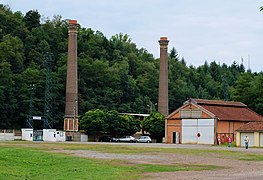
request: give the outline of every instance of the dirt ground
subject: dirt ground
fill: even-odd
[[[201,164],[221,166],[226,167],[225,169],[214,170],[194,171],[180,171],[174,172],[152,173],[147,173],[148,179],[163,180],[186,179],[208,179],[223,180],[221,179],[242,180],[248,179],[255,180],[263,180],[263,161],[251,161],[235,160],[227,158],[218,157],[200,156],[186,155],[166,153],[157,153],[153,155],[143,154],[137,155],[133,155],[109,153],[103,153],[95,151],[83,150],[59,150],[56,152],[61,152],[71,154],[77,156],[93,158],[104,159],[115,159],[126,160],[132,163],[139,163],[162,164],[173,164],[177,163],[190,164]],[[128,146],[141,146],[169,148],[180,148],[203,149],[220,149],[228,151],[248,151],[251,153],[263,154],[263,149],[253,148],[246,150],[243,148],[232,148],[228,149],[225,147],[194,145],[178,145],[174,146],[163,144],[125,144]],[[120,145],[119,143],[115,145]]]

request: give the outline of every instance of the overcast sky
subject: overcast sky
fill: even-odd
[[[134,43],[140,48],[145,48],[157,58],[159,57],[159,48],[158,39],[162,36],[167,36],[170,41],[169,48],[175,47],[180,57],[184,57],[188,65],[198,66],[204,64],[205,61],[209,62],[214,61],[221,64],[225,63],[230,66],[235,60],[240,65],[242,57],[244,60],[244,65],[247,69],[249,64],[252,71],[263,71],[263,13],[259,11],[259,7],[263,5],[263,0],[56,0],[0,0],[0,2],[10,6],[13,11],[20,11],[24,14],[30,10],[37,9],[40,14],[51,19],[55,15],[62,15],[63,19],[76,19],[80,23],[82,27],[90,28],[101,31],[107,38],[119,33],[128,34]]]

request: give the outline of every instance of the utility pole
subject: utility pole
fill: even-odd
[[[153,113],[151,112],[155,111],[155,107],[157,104],[158,103],[153,104],[152,101],[149,101],[149,105],[147,105],[150,109],[150,113]]]

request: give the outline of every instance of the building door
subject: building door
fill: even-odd
[[[182,119],[182,143],[189,143],[196,144],[197,142],[197,134],[198,130],[197,125],[197,119]]]
[[[214,144],[214,119],[182,119],[182,143],[203,144]]]
[[[240,138],[241,143],[240,141],[241,146],[245,146],[244,139],[246,135],[249,137],[249,141],[248,146],[251,147],[249,146],[254,146],[254,133],[247,133],[243,132],[245,133],[241,133],[241,140]]]
[[[43,130],[34,130],[33,133],[33,141],[43,141]]]
[[[172,143],[175,144],[179,144],[179,132],[172,132]]]

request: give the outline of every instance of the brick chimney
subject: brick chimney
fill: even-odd
[[[169,112],[168,111],[168,57],[167,51],[169,40],[166,38],[168,37],[161,37],[159,41],[160,47],[160,63],[159,86],[158,105],[158,112],[162,114],[166,117],[167,116]]]
[[[78,87],[77,66],[77,31],[79,26],[76,20],[69,20],[68,25],[68,55],[67,70],[66,91],[66,102],[65,107],[64,126],[64,130],[69,132],[73,132],[78,131]]]

